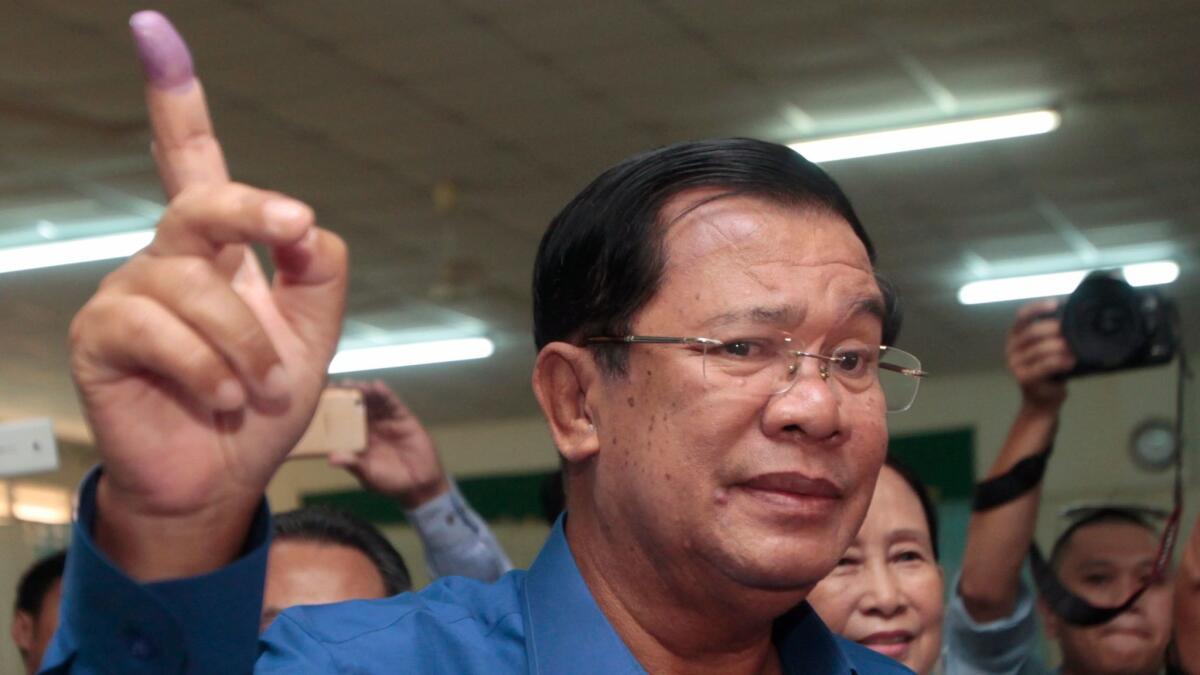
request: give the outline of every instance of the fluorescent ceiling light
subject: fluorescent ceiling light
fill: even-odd
[[[49,524],[70,524],[72,514],[71,493],[65,489],[56,487],[18,483],[13,484],[9,493],[11,501],[7,510],[12,517],[22,521]]]
[[[1091,270],[1077,270],[1065,272],[1004,278],[972,282],[961,287],[958,293],[959,303],[966,305],[1065,295],[1070,294]],[[1125,280],[1133,286],[1144,286],[1171,283],[1179,276],[1179,267],[1174,261],[1156,261],[1145,263],[1127,265],[1121,268]]]
[[[1164,284],[1174,282],[1179,276],[1179,266],[1172,261],[1158,261],[1146,263],[1127,265],[1122,269],[1123,276],[1132,287]]]
[[[1056,110],[1043,109],[1027,112],[897,129],[796,142],[788,146],[809,160],[816,163],[981,142],[1046,133],[1055,130],[1060,125],[1060,115]]]
[[[121,233],[0,249],[0,273],[3,273],[127,257],[147,246],[154,237],[154,229],[148,229]]]
[[[332,374],[360,371],[385,369],[445,362],[486,358],[494,352],[494,344],[488,338],[476,337],[470,338],[365,347],[339,351],[332,360],[328,372]]]

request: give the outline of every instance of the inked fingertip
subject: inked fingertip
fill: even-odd
[[[155,10],[143,10],[131,16],[129,24],[146,78],[156,88],[181,92],[191,87],[195,80],[192,57],[186,43],[172,24],[165,16]]]

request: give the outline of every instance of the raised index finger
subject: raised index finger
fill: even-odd
[[[185,42],[166,17],[156,11],[142,11],[131,16],[130,25],[146,77],[146,100],[154,138],[154,155],[165,191],[169,199],[186,186],[228,181],[229,175],[220,146],[214,134],[202,87],[194,74],[191,56]]]

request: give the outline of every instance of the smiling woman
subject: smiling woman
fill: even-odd
[[[936,516],[925,488],[916,475],[890,456],[879,476],[870,508],[858,534],[833,571],[814,588],[808,600],[831,629],[850,639],[901,662],[921,675],[935,672],[941,657],[944,578],[938,561]]]

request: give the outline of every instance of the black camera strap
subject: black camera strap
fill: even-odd
[[[1176,449],[1173,494],[1175,504],[1164,527],[1151,577],[1118,606],[1097,606],[1073,593],[1062,584],[1034,541],[1030,548],[1031,571],[1040,595],[1050,609],[1068,623],[1081,626],[1093,626],[1105,623],[1132,607],[1151,585],[1158,583],[1167,574],[1178,535],[1183,504],[1182,423],[1184,416],[1184,381],[1192,375],[1180,350],[1175,423]],[[976,485],[972,508],[977,512],[989,510],[1014,500],[1036,487],[1043,478],[1053,445],[1022,460],[1003,474],[981,482]]]

